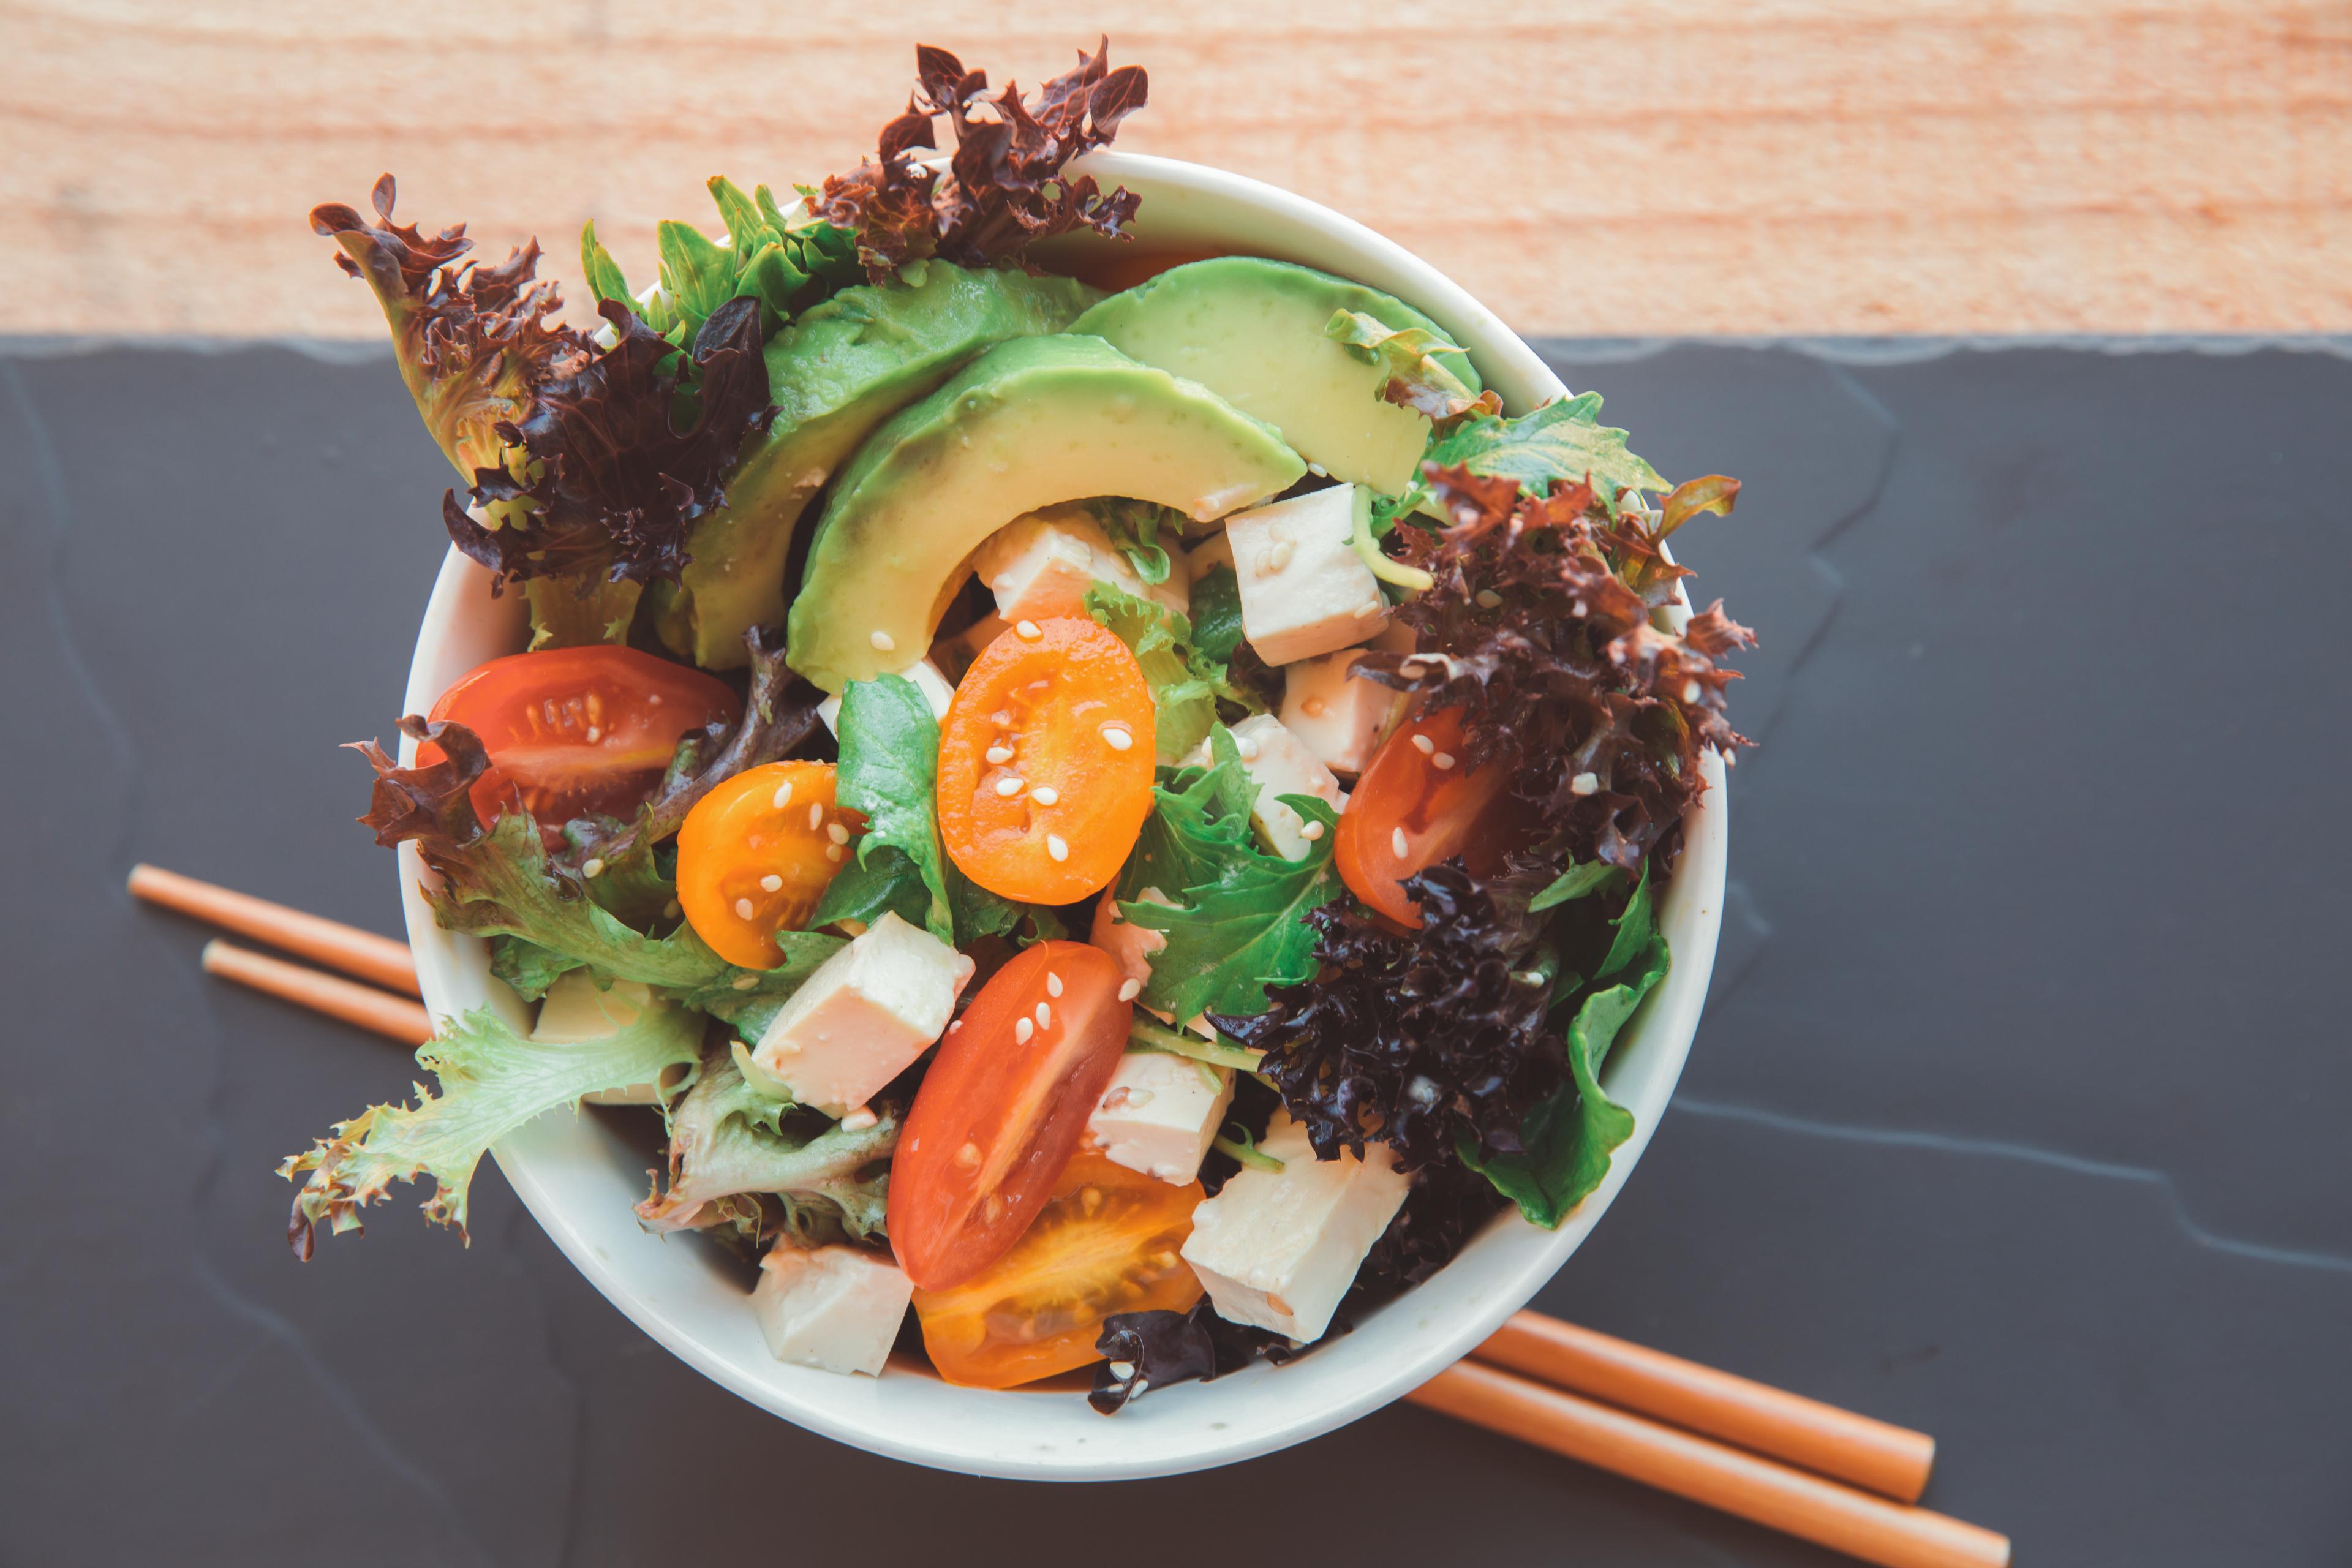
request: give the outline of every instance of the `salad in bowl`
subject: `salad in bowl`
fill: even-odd
[[[372,1106],[287,1162],[299,1254],[409,1180],[432,1220],[465,1232],[469,1180],[493,1145],[544,1221],[557,1181],[608,1191],[615,1163],[652,1168],[632,1198],[550,1226],[604,1289],[691,1360],[751,1393],[745,1335],[790,1376],[1048,1394],[1108,1415],[1168,1384],[1302,1373],[1407,1298],[1460,1321],[1399,1364],[1408,1388],[1524,1300],[1560,1255],[1521,1237],[1573,1237],[1647,1135],[1612,1056],[1674,992],[1672,1057],[1645,1066],[1639,1103],[1662,1107],[1697,1014],[1719,901],[1727,656],[1754,639],[1717,605],[1693,615],[1666,542],[1691,517],[1730,510],[1738,486],[1717,475],[1669,486],[1584,395],[1525,396],[1529,371],[1374,280],[1302,260],[1320,210],[1225,177],[1097,151],[1146,97],[1144,72],[1096,51],[1029,99],[926,47],[914,98],[863,165],[785,200],[712,179],[723,233],[660,225],[658,282],[636,290],[589,226],[581,257],[598,325],[566,326],[534,245],[486,267],[462,234],[398,223],[389,175],[372,204],[311,215],[381,302],[418,410],[461,478],[441,501],[454,552],[428,620],[398,754],[362,743],[377,778],[365,825],[401,852],[427,1000],[443,1017],[415,1104]],[[1258,1452],[1369,1407],[1349,1395],[1307,1420],[1137,1462],[1136,1473]],[[793,1382],[771,1404],[855,1440],[868,1419]],[[582,1103],[630,1128],[586,1143],[552,1142]],[[674,1305],[709,1285],[734,1305],[743,1334]],[[1263,206],[1255,250],[1217,219],[1218,204]],[[1027,1473],[902,1437],[905,1457]],[[1480,1247],[1506,1263],[1447,1297]]]

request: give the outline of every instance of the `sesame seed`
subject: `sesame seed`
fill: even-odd
[[[1578,773],[1571,779],[1570,786],[1572,795],[1588,796],[1597,792],[1599,783],[1596,773],[1588,771]]]
[[[1034,621],[1024,618],[1016,622],[1014,628],[1016,635],[1024,640],[1038,640],[1042,636],[1042,628]]]
[[[1009,710],[1000,710],[992,713],[991,718],[992,724],[1001,729],[1010,727],[1013,722],[1013,715]]]
[[[1129,750],[1133,742],[1131,731],[1123,724],[1105,724],[1099,732],[1106,744],[1115,751],[1123,752]]]
[[[809,826],[812,830],[818,828],[823,825],[824,811],[821,803],[812,803],[809,811]]]
[[[1124,1361],[1115,1361],[1109,1363],[1109,1370],[1115,1378],[1124,1381],[1133,1376],[1137,1368],[1134,1363]]]
[[[1256,760],[1260,754],[1261,747],[1256,741],[1249,737],[1236,737],[1236,754],[1244,762]]]
[[[1589,612],[1588,606],[1585,601],[1581,599],[1573,601],[1572,609],[1574,616],[1580,618],[1586,617]]]
[[[895,640],[886,632],[877,629],[870,634],[869,642],[876,650],[883,652],[890,652],[895,650]]]
[[[985,761],[993,765],[1002,765],[1012,761],[1015,754],[1013,749],[1000,742],[990,746],[984,752]]]
[[[1052,1023],[1052,1015],[1050,1005],[1047,1002],[1039,1002],[1034,1008],[1034,1016],[1037,1026],[1041,1028],[1050,1027]]]
[[[1069,851],[1066,842],[1058,835],[1047,834],[1046,838],[1046,847],[1050,858],[1056,862],[1066,861]]]
[[[1396,858],[1402,859],[1409,854],[1408,841],[1402,827],[1393,827],[1391,834],[1391,847]]]
[[[846,1112],[841,1119],[839,1125],[844,1131],[856,1131],[870,1129],[877,1123],[878,1116],[870,1107],[862,1105]]]
[[[1131,1002],[1139,995],[1142,987],[1140,982],[1131,977],[1123,982],[1118,992],[1118,999],[1122,1002]]]
[[[659,693],[652,693],[647,696],[648,705],[657,707],[662,705],[663,698]]]
[[[959,1032],[963,1026],[963,1021],[960,1018],[951,1022],[949,1026],[946,1033],[951,1035]]]
[[[1019,795],[1025,786],[1025,781],[1015,775],[1007,775],[997,780],[993,787],[999,796],[1008,798]]]
[[[1049,784],[1032,790],[1032,799],[1039,805],[1051,806],[1058,803],[1058,791]]]
[[[775,791],[772,798],[772,808],[780,811],[787,807],[792,800],[793,785],[791,780],[787,779]]]
[[[836,846],[847,844],[849,836],[847,828],[841,823],[835,822],[827,825],[825,828],[826,835],[831,843]]]
[[[781,890],[783,884],[782,877],[777,874],[772,873],[762,877],[760,881],[760,886],[763,891],[773,893]]]
[[[1015,1020],[1013,1034],[1017,1044],[1026,1044],[1034,1034],[1034,1026],[1029,1017],[1023,1016]]]
[[[1049,971],[1046,977],[1046,989],[1049,996],[1059,999],[1064,994],[1064,985],[1058,973]]]
[[[677,919],[682,913],[682,905],[677,899],[671,899],[666,904],[663,910],[665,918]]]
[[[744,974],[731,982],[731,988],[740,991],[749,991],[754,989],[761,983],[758,974]]]
[[[1491,609],[1499,606],[1502,602],[1501,595],[1492,589],[1480,589],[1475,595],[1475,602],[1482,607]]]
[[[602,874],[605,868],[605,862],[600,858],[591,858],[582,867],[583,877],[593,879]]]
[[[1517,973],[1514,977],[1521,984],[1532,986],[1543,984],[1544,975],[1538,971],[1529,970]]]
[[[602,732],[600,728],[593,724],[586,730],[584,739],[590,744],[597,743],[602,739]]]
[[[959,1166],[967,1169],[975,1168],[981,1162],[981,1152],[975,1142],[967,1142],[959,1150],[955,1157],[955,1163]]]
[[[1456,760],[1450,752],[1439,752],[1433,755],[1432,760],[1434,767],[1441,771],[1450,770],[1456,765]]]
[[[1313,841],[1320,838],[1324,832],[1324,823],[1315,820],[1309,820],[1300,827],[1299,834],[1302,838],[1308,841]]]
[[[1272,572],[1278,573],[1286,569],[1295,556],[1295,546],[1286,540],[1272,546],[1268,555]]]
[[[1696,704],[1700,699],[1702,690],[1701,684],[1695,678],[1685,681],[1682,690],[1682,701],[1686,704]]]
[[[1412,737],[1412,744],[1424,755],[1433,754],[1435,749],[1433,741],[1428,735],[1417,733]]]
[[[1324,699],[1318,697],[1310,697],[1302,701],[1301,708],[1304,714],[1309,717],[1321,717],[1327,710],[1327,704]]]
[[[847,850],[841,845],[828,844],[825,849],[825,856],[828,861],[837,864],[845,858]]]
[[[749,898],[739,898],[735,902],[734,910],[739,919],[751,920],[754,913],[754,907]]]

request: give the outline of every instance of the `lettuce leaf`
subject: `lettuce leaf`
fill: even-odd
[[[1413,410],[1440,424],[1476,409],[1499,413],[1499,398],[1475,392],[1437,356],[1449,353],[1467,363],[1464,350],[1427,328],[1392,329],[1370,315],[1344,309],[1337,310],[1326,326],[1325,335],[1343,344],[1354,356],[1384,371],[1381,399]]]
[[[1087,510],[1143,583],[1156,586],[1166,582],[1173,570],[1172,557],[1160,541],[1163,531],[1168,538],[1180,539],[1184,521],[1182,513],[1157,503],[1123,497],[1097,498],[1085,503]]]
[[[453,1227],[466,1238],[469,1184],[481,1158],[495,1142],[548,1110],[577,1104],[585,1094],[660,1080],[667,1068],[698,1061],[705,1020],[683,1006],[657,1002],[611,1037],[575,1044],[544,1044],[523,1040],[489,1010],[477,1011],[447,1023],[417,1052],[417,1061],[439,1079],[437,1097],[416,1086],[416,1105],[373,1105],[279,1167],[287,1180],[309,1174],[294,1203],[288,1237],[299,1258],[311,1256],[315,1225],[324,1220],[335,1234],[362,1230],[361,1209],[387,1196],[391,1182],[433,1180],[436,1190],[422,1206],[428,1221]]]
[[[1528,1112],[1520,1129],[1523,1152],[1483,1156],[1475,1140],[1464,1135],[1456,1145],[1464,1163],[1480,1172],[1533,1223],[1552,1229],[1605,1178],[1613,1151],[1630,1136],[1636,1123],[1631,1112],[1610,1099],[1598,1078],[1618,1035],[1670,967],[1669,945],[1655,929],[1645,875],[1616,922],[1615,935],[1592,986],[1583,993],[1565,1033],[1570,1079]]]
[[[404,730],[443,749],[446,760],[417,769],[402,768],[373,741],[355,746],[378,772],[372,809],[362,820],[385,847],[414,840],[441,884],[425,889],[440,924],[461,934],[519,937],[538,951],[504,948],[505,976],[528,996],[537,996],[560,973],[585,965],[602,984],[623,979],[646,984],[706,1012],[730,1017],[758,1000],[787,998],[813,969],[843,944],[841,939],[815,931],[779,932],[782,961],[772,970],[743,969],[720,959],[688,924],[659,939],[633,929],[585,894],[580,879],[558,873],[550,861],[537,824],[527,811],[509,811],[486,833],[473,814],[467,789],[488,763],[478,741],[460,725],[404,719]]]
[[[711,240],[690,224],[667,220],[656,226],[659,286],[646,301],[638,301],[619,265],[596,237],[593,222],[584,226],[581,239],[583,268],[597,299],[620,302],[676,347],[691,344],[706,320],[729,300],[746,297],[759,300],[763,339],[806,309],[861,278],[853,234],[805,216],[785,213],[764,184],[748,195],[722,175],[706,182],[724,225],[725,242]]]
[[[1483,412],[1463,420],[1449,430],[1434,434],[1424,454],[1424,466],[1464,467],[1478,478],[1508,478],[1531,495],[1546,495],[1556,481],[1574,485],[1589,481],[1596,498],[1612,521],[1620,514],[1620,492],[1664,490],[1668,485],[1651,465],[1626,448],[1626,432],[1597,423],[1602,400],[1596,393],[1556,400],[1517,418]]]
[[[1193,647],[1204,658],[1218,664],[1229,664],[1244,637],[1237,574],[1231,566],[1221,563],[1213,566],[1192,584],[1190,604]]]
[[[1327,802],[1304,795],[1279,797],[1303,816],[1326,826],[1304,860],[1293,863],[1258,848],[1248,818],[1255,794],[1229,732],[1220,728],[1212,736],[1213,766],[1182,770],[1155,790],[1155,805],[1120,882],[1123,893],[1156,886],[1173,905],[1124,897],[1118,907],[1124,920],[1167,935],[1141,998],[1145,1005],[1178,1020],[1202,1014],[1253,1015],[1266,1011],[1268,984],[1299,984],[1317,973],[1316,934],[1306,915],[1346,893],[1330,855],[1337,816]]]
[[[658,1189],[636,1208],[641,1221],[658,1231],[695,1228],[737,1217],[722,1200],[746,1194],[773,1195],[784,1203],[790,1226],[805,1239],[815,1239],[828,1226],[851,1238],[863,1239],[883,1233],[888,1175],[885,1163],[896,1145],[900,1124],[895,1110],[878,1104],[874,1125],[854,1131],[775,1100],[750,1085],[728,1053],[714,1052],[671,1119],[667,1190]]]
[[[1172,764],[1195,751],[1219,720],[1221,700],[1249,712],[1265,711],[1264,703],[1229,680],[1225,661],[1211,657],[1196,643],[1191,619],[1160,603],[1130,595],[1112,584],[1097,582],[1087,590],[1083,605],[1089,615],[1129,646],[1145,678],[1154,700],[1156,749],[1160,762]]]
[[[836,800],[868,818],[854,861],[835,877],[809,923],[820,926],[848,919],[870,924],[889,910],[951,945],[965,945],[979,936],[1005,934],[1020,924],[1027,907],[992,893],[966,879],[943,850],[937,824],[936,788],[940,730],[928,700],[911,681],[894,674],[847,685],[838,717],[840,756],[836,776]]]

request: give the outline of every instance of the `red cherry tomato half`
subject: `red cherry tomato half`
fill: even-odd
[[[429,718],[461,723],[479,736],[493,764],[470,792],[477,814],[486,825],[518,800],[546,827],[588,813],[625,816],[642,802],[667,767],[683,735],[714,722],[731,723],[741,712],[741,701],[728,685],[704,673],[631,648],[602,645],[520,654],[492,660],[457,681],[433,706]],[[441,760],[440,749],[428,743],[419,746],[419,764]]]
[[[1460,710],[1450,709],[1412,717],[1383,743],[1361,775],[1334,835],[1334,858],[1347,885],[1366,905],[1409,928],[1419,929],[1421,910],[1400,884],[1428,866],[1461,854],[1480,875],[1498,868],[1508,840],[1507,770],[1496,765],[1468,773],[1456,760],[1463,737]]]
[[[1111,956],[1086,943],[1055,940],[1029,947],[995,973],[943,1039],[909,1110],[891,1168],[887,1228],[899,1262],[919,1289],[943,1290],[965,1282],[993,1264],[1018,1242],[1049,1199],[1125,1049],[1133,1008],[1118,997],[1124,977]]]

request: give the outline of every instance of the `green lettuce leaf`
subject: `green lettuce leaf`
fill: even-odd
[[[646,302],[637,300],[617,262],[595,237],[593,221],[583,229],[582,267],[597,299],[621,302],[666,340],[681,348],[692,343],[705,321],[730,299],[748,296],[761,300],[762,337],[833,292],[860,279],[854,237],[846,231],[782,209],[765,184],[748,195],[723,176],[715,176],[706,184],[725,226],[726,241],[713,241],[690,224],[665,220],[656,226],[659,287]]]
[[[1173,566],[1168,549],[1159,542],[1163,530],[1169,538],[1180,538],[1184,521],[1182,513],[1153,502],[1121,497],[1105,497],[1086,501],[1086,507],[1144,584],[1157,585],[1167,582]]]
[[[335,1234],[362,1230],[361,1209],[385,1197],[392,1182],[433,1180],[436,1191],[422,1205],[427,1219],[466,1234],[469,1182],[482,1156],[496,1141],[551,1109],[576,1106],[584,1095],[660,1080],[667,1068],[698,1061],[705,1020],[686,1007],[658,1002],[610,1037],[575,1044],[533,1043],[519,1037],[493,1013],[483,1009],[445,1025],[417,1053],[417,1061],[438,1078],[437,1097],[416,1086],[416,1105],[374,1105],[281,1165],[279,1173],[289,1180],[309,1174],[296,1199],[289,1234],[299,1256],[309,1257],[317,1223],[326,1221]]]
[[[1433,436],[1423,459],[1445,468],[1461,464],[1481,477],[1516,479],[1528,494],[1545,495],[1554,481],[1581,482],[1590,475],[1593,489],[1612,519],[1619,515],[1618,494],[1622,489],[1664,490],[1668,485],[1648,463],[1626,448],[1624,430],[1599,425],[1600,395],[1590,393],[1558,400],[1513,419],[1485,413],[1464,420],[1449,431]]]
[[[577,889],[577,884],[551,876],[536,824],[526,812],[509,812],[490,832],[468,844],[434,853],[431,859],[444,882],[425,891],[441,925],[467,935],[520,937],[540,951],[501,947],[506,979],[533,998],[558,974],[584,964],[601,981],[638,981],[721,1016],[758,997],[786,998],[816,965],[842,945],[842,939],[814,931],[779,932],[782,961],[772,970],[744,969],[721,960],[688,924],[659,939],[637,931]]]
[[[1196,750],[1218,721],[1220,699],[1252,712],[1264,711],[1264,704],[1229,681],[1225,661],[1211,657],[1195,643],[1192,620],[1157,602],[1130,595],[1112,584],[1097,582],[1087,591],[1083,604],[1088,614],[1128,645],[1145,678],[1154,700],[1156,752],[1160,762],[1172,764]]]
[[[1304,983],[1317,973],[1316,933],[1304,919],[1308,912],[1346,894],[1330,853],[1338,817],[1328,803],[1308,795],[1284,795],[1282,801],[1325,828],[1304,861],[1291,862],[1259,849],[1248,821],[1255,793],[1229,732],[1219,727],[1212,737],[1213,766],[1183,769],[1155,790],[1154,810],[1120,879],[1123,894],[1151,885],[1175,901],[1171,905],[1123,897],[1118,908],[1126,921],[1165,934],[1168,945],[1153,957],[1152,976],[1142,994],[1144,1004],[1180,1020],[1206,1012],[1248,1016],[1267,1011],[1266,985]]]
[[[805,1111],[794,1110],[748,1084],[730,1054],[713,1053],[671,1119],[667,1190],[657,1190],[636,1208],[641,1221],[660,1231],[697,1228],[739,1216],[723,1200],[749,1193],[774,1196],[783,1203],[793,1229],[807,1239],[829,1225],[850,1237],[862,1239],[882,1234],[887,1205],[888,1157],[896,1145],[900,1124],[895,1110],[877,1104],[875,1124],[855,1131]]]
[[[1596,860],[1572,866],[1530,900],[1527,907],[1530,913],[1538,912],[1587,896],[1621,879],[1622,873],[1617,867]]]
[[[847,685],[838,716],[840,755],[836,776],[836,798],[840,805],[865,813],[868,824],[855,860],[835,876],[810,922],[819,926],[851,918],[869,924],[888,910],[953,946],[1015,929],[1027,907],[989,892],[964,877],[945,853],[937,826],[936,787],[940,731],[928,700],[911,681],[894,674]]]
[[[1344,309],[1337,310],[1325,328],[1325,335],[1347,347],[1353,355],[1380,368],[1385,374],[1380,399],[1415,410],[1437,423],[1456,417],[1480,404],[1480,395],[1436,356],[1444,353],[1463,358],[1463,350],[1439,334],[1425,328],[1391,329],[1371,315]]]
[[[1221,563],[1213,566],[1192,584],[1190,603],[1193,646],[1202,657],[1219,665],[1226,664],[1244,637],[1236,574],[1231,566]]]
[[[1479,1171],[1533,1223],[1552,1229],[1606,1177],[1612,1152],[1631,1135],[1636,1121],[1630,1111],[1608,1098],[1598,1078],[1617,1037],[1671,965],[1668,945],[1655,929],[1645,875],[1615,923],[1616,933],[1592,988],[1582,996],[1565,1033],[1570,1079],[1529,1110],[1520,1125],[1524,1152],[1481,1159],[1475,1139],[1462,1138],[1456,1147],[1465,1163]]]

